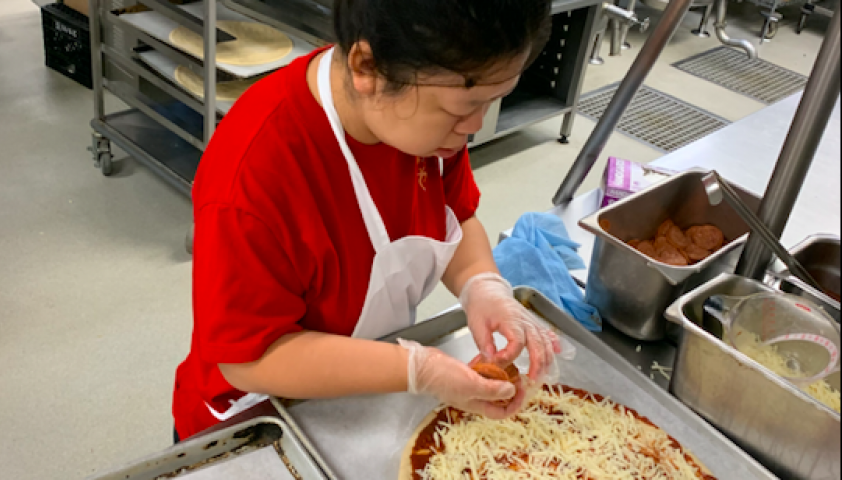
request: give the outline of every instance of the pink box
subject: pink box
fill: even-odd
[[[609,157],[603,176],[602,183],[603,198],[601,204],[601,208],[612,204],[623,198],[646,188],[667,178],[676,172],[671,170],[642,165],[632,161]]]

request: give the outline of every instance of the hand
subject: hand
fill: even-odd
[[[511,285],[497,273],[481,273],[470,278],[464,285],[460,294],[460,302],[467,315],[467,322],[477,346],[485,357],[498,364],[511,364],[526,347],[530,358],[529,378],[534,381],[538,381],[548,372],[555,361],[555,355],[561,353],[561,342],[554,332],[542,324],[522,305],[514,299]],[[507,340],[509,344],[501,351],[497,351],[493,337],[493,332],[500,332]]]
[[[399,344],[408,351],[408,392],[416,394],[427,394],[435,396],[441,402],[467,412],[481,415],[494,419],[504,419],[519,411],[524,401],[525,395],[524,389],[517,388],[510,382],[485,379],[465,364],[433,347],[425,347],[415,342],[398,339]],[[492,404],[492,401],[511,400],[507,407]]]

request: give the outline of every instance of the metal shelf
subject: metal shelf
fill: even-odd
[[[91,125],[94,130],[115,143],[133,157],[160,175],[180,191],[189,196],[193,179],[201,157],[202,151],[189,143],[138,109],[132,109],[105,116],[102,120],[93,119]]]
[[[119,81],[112,81],[103,86],[129,106],[141,111],[165,128],[172,132],[197,149],[203,150],[204,146],[201,140],[202,136],[202,116],[182,103],[174,100],[170,103],[160,103],[150,98],[139,90],[125,82]]]
[[[122,117],[104,114],[102,90],[109,89],[133,108],[129,111],[157,125],[158,132],[166,132],[198,152],[204,151],[218,120],[230,107],[230,102],[220,102],[215,97],[216,81],[230,75],[241,77],[249,75],[225,65],[196,58],[169,44],[168,33],[176,24],[188,24],[212,35],[218,19],[232,17],[259,21],[280,29],[309,48],[326,44],[332,37],[331,0],[206,0],[173,7],[161,0],[152,1],[149,12],[114,14],[115,8],[124,8],[136,0],[91,0],[92,49],[94,60],[95,130],[106,138],[96,141],[95,161],[103,154],[110,155],[108,142],[112,137],[147,156],[145,163],[159,165],[157,172],[169,177],[178,170],[176,183],[191,182],[193,173],[183,170],[196,167],[198,162],[184,164],[177,168],[166,167],[181,154],[169,154],[166,148],[143,149],[136,143],[152,137],[131,136],[109,124]],[[556,116],[564,116],[560,134],[565,139],[572,130],[572,123],[602,0],[555,0],[552,5],[553,27],[551,38],[538,60],[524,74],[521,84],[512,95],[495,104],[486,119],[485,128],[474,137],[470,146],[475,146]],[[174,80],[171,65],[184,65],[196,72],[202,72],[208,86],[207,100],[188,92]],[[114,66],[127,78],[108,78]],[[206,56],[213,58],[214,43],[206,43]],[[169,25],[163,28],[148,25],[150,19]],[[118,46],[116,29],[125,45]],[[289,58],[303,54],[298,52]]]
[[[111,173],[110,141],[114,142],[188,195],[200,157],[220,118],[230,109],[232,102],[218,101],[215,94],[217,81],[235,77],[252,77],[280,67],[315,48],[309,37],[297,33],[299,29],[312,32],[312,28],[292,28],[243,5],[261,6],[263,2],[208,0],[173,6],[168,0],[139,1],[135,0],[91,0],[91,39],[95,116],[91,123],[94,132],[94,160],[106,176]],[[287,33],[295,45],[292,53],[284,60],[261,66],[246,67],[215,64],[215,45],[227,39],[215,27],[219,19],[246,21],[263,21]],[[207,61],[196,58],[169,44],[169,32],[181,25],[212,36],[215,29],[218,39],[205,45]],[[179,64],[201,73],[206,80],[208,100],[189,92],[175,81],[174,71]],[[117,114],[105,115],[103,94],[107,89],[132,108]],[[148,9],[137,12],[131,7],[141,3]],[[294,0],[290,5],[306,5],[305,0]]]
[[[535,94],[527,91],[516,90],[511,94],[503,99],[495,135],[504,135],[532,124],[560,115],[570,112],[574,109],[561,101],[551,96]]]
[[[103,52],[107,60],[114,63],[151,83],[171,96],[201,113],[204,107],[202,102],[197,100],[191,95],[187,94],[184,90],[175,84],[173,80],[169,79],[165,80],[156,73],[152,71],[138,60],[134,59],[127,59],[108,46],[103,46]]]
[[[318,47],[333,41],[333,28],[331,18],[331,10],[329,6],[306,0],[219,0],[223,5],[236,12],[285,31],[289,30]]]

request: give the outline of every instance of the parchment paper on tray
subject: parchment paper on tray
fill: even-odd
[[[338,477],[343,480],[397,479],[400,457],[407,441],[419,423],[438,404],[434,399],[406,394],[393,394],[306,402],[291,407],[289,411]],[[687,425],[646,392],[595,354],[570,338],[577,350],[575,359],[570,361],[558,358],[561,383],[604,395],[639,412],[663,429],[691,451],[721,480],[736,479],[746,480],[759,478],[754,470],[745,464],[744,454],[725,443],[710,442],[710,437],[696,425]],[[466,363],[479,353],[470,334],[464,330],[464,334],[438,347]]]
[[[316,47],[289,32],[284,32],[292,41],[293,47],[290,53],[280,60],[258,65],[234,65],[217,62],[217,68],[240,78],[248,78],[275,70],[288,64],[297,58],[313,51]],[[178,23],[155,11],[144,11],[137,13],[129,13],[119,16],[122,20],[167,44],[172,45],[170,38],[170,33],[179,27]],[[220,4],[217,8],[217,20],[248,22],[253,20]],[[184,10],[199,18],[203,18],[204,10],[202,1],[178,6]]]
[[[289,471],[273,446],[267,446],[250,452],[241,454],[230,460],[213,464],[209,467],[203,468],[175,477],[181,480],[221,480],[225,479],[248,480],[297,480]]]

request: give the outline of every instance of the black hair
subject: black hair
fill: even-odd
[[[527,52],[531,53],[528,64],[539,54],[547,40],[551,28],[550,7],[551,0],[335,0],[333,12],[334,29],[339,49],[346,57],[354,43],[364,40],[371,46],[374,63],[373,67],[387,82],[387,91],[397,91],[406,86],[417,84],[418,73],[440,73],[446,71],[457,73],[465,78],[464,87],[469,88],[481,82],[480,76],[492,66]]]

